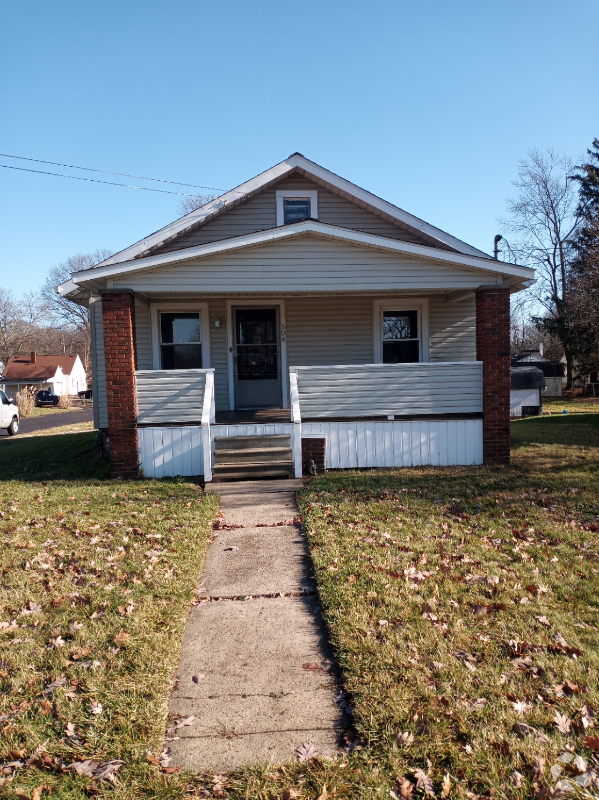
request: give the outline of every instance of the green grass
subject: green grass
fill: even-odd
[[[49,768],[22,769],[3,789],[8,797],[31,797],[34,785],[49,786],[54,798],[163,798],[208,797],[321,800],[402,797],[422,798],[414,773],[421,768],[431,779],[436,797],[451,783],[450,798],[549,798],[557,780],[575,776],[577,769],[557,760],[564,753],[597,760],[582,734],[583,707],[599,712],[599,430],[592,414],[515,421],[513,459],[511,467],[435,468],[328,473],[303,488],[299,500],[317,574],[319,596],[362,748],[333,760],[247,767],[221,780],[210,775],[168,774],[146,760],[146,752],[159,753],[184,621],[192,600],[215,507],[189,484],[173,482],[110,482],[89,434],[7,441],[0,446],[0,491],[5,499],[0,531],[4,530],[0,582],[5,589],[0,620],[14,619],[26,628],[0,635],[0,657],[9,659],[2,701],[13,716],[0,725],[2,758],[21,747],[28,755],[41,743],[53,759],[123,759],[118,787]],[[61,673],[78,694],[70,701],[62,688],[49,698],[57,703],[44,716],[41,689]],[[157,531],[165,558],[146,576],[147,552]],[[77,648],[90,647],[101,666],[86,670],[77,665]],[[32,597],[43,606],[39,617],[17,613]],[[572,721],[571,734],[561,734],[553,721],[557,711]],[[518,736],[513,726],[524,722],[546,737]],[[114,638],[122,627],[131,637],[113,655]],[[64,738],[69,720],[82,741],[76,746]],[[61,634],[65,646],[49,651],[48,642]],[[89,703],[100,700],[104,713],[94,718]],[[52,600],[79,593],[91,602],[70,598],[53,606]],[[20,469],[19,480],[5,480],[13,463]],[[130,618],[118,611],[131,600],[135,606]],[[78,633],[68,631],[73,618],[85,626]],[[559,763],[565,771],[556,779],[549,771]],[[538,758],[545,759],[541,776],[534,771]],[[7,646],[11,637],[33,640]],[[598,736],[599,722],[587,732]],[[172,566],[176,580],[164,576]]]
[[[551,399],[547,398],[542,398],[544,413],[549,414],[562,414],[564,410],[568,410],[568,414],[576,414],[599,413],[599,393],[595,402],[590,397],[567,397]]]
[[[92,434],[6,439],[0,446],[0,622],[9,623],[0,629],[0,762],[31,761],[21,769],[0,771],[0,796],[32,798],[35,787],[45,786],[43,797],[78,799],[96,795],[120,798],[173,796],[167,782],[174,781],[182,797],[184,782],[177,775],[169,777],[147,759],[147,751],[160,755],[166,726],[168,698],[178,664],[181,637],[196,590],[216,510],[216,500],[186,481],[111,481]],[[88,759],[103,763],[119,759],[118,786],[66,771],[63,766]],[[50,695],[42,692],[55,678],[64,677],[66,683]],[[97,702],[103,706],[100,715],[91,712]]]

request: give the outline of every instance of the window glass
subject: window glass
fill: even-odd
[[[174,312],[172,313],[161,313],[160,318],[161,346],[161,361],[162,369],[195,369],[202,368],[202,353],[200,323],[199,312]]]
[[[3,391],[0,391],[0,402],[5,405],[9,405],[8,397],[6,395]]]
[[[289,224],[305,220],[311,218],[311,206],[310,199],[306,198],[300,198],[296,199],[283,199],[284,215],[284,224]]]
[[[415,309],[406,311],[383,311],[383,363],[408,363],[420,361],[420,344],[418,336],[418,313]]]

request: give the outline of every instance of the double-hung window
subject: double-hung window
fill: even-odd
[[[375,334],[374,347],[374,358],[376,363],[396,364],[422,362],[429,362],[429,347],[428,298],[389,298],[374,301]]]
[[[200,312],[160,312],[160,353],[162,369],[202,369],[202,346],[200,320]]]

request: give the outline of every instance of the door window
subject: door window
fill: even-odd
[[[162,369],[202,369],[202,351],[200,317],[199,312],[170,312],[160,314],[160,337],[161,365]]]
[[[421,358],[421,351],[418,314],[417,310],[383,311],[383,322],[382,329],[383,335],[382,354],[383,363],[402,363],[419,362]]]
[[[276,320],[276,309],[237,309],[236,314],[236,336],[237,376],[238,380],[278,379],[278,364]]]

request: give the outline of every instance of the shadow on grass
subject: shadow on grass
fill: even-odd
[[[96,434],[93,430],[77,434],[37,436],[29,438],[1,438],[0,443],[0,483],[13,480],[28,482],[71,480],[108,480],[110,476],[108,462],[102,458],[100,448],[96,443]]]
[[[558,415],[526,418],[512,422],[511,427],[512,446],[517,447],[523,444],[530,444],[535,443],[542,444],[575,445],[599,447],[599,414],[578,414],[574,415]]]

